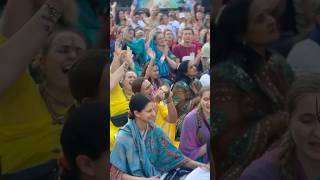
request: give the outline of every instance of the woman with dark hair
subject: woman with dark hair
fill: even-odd
[[[115,24],[118,26],[127,26],[128,24],[128,22],[125,16],[125,10],[121,9],[117,9],[116,12],[115,17],[114,15]]]
[[[280,137],[283,131],[287,126],[286,113],[284,113],[285,101],[286,94],[294,77],[291,69],[282,57],[274,52],[268,49],[273,42],[279,38],[279,33],[267,1],[257,0],[234,0],[227,3],[221,10],[216,22],[216,26],[214,29],[215,38],[213,46],[215,67],[214,70],[213,108],[214,111],[212,119],[214,135],[214,154],[216,161],[217,178],[235,179],[239,177],[244,168],[261,155]]]
[[[156,92],[160,87],[163,83],[159,77],[159,71],[158,66],[154,65],[151,64],[151,61],[150,61],[146,63],[142,72],[142,77],[144,77],[149,80],[152,85],[153,89],[153,92]]]
[[[156,115],[153,106],[153,102],[147,97],[137,92],[131,99],[129,105],[130,109],[129,122],[122,128],[119,131],[116,138],[116,142],[111,153],[110,158],[111,165],[110,174],[111,180],[120,179],[124,180],[129,179],[157,179],[164,174],[174,169],[181,167],[186,167],[192,169],[204,165],[187,158],[173,145],[168,137],[159,126],[155,125],[154,122]]]
[[[108,131],[107,122],[108,116],[106,103],[89,103],[81,105],[70,114],[63,128],[60,141],[62,146],[63,155],[60,159],[60,176],[62,180],[89,180],[93,179],[98,180],[105,180],[108,174],[107,169],[107,137]]]
[[[175,106],[177,110],[179,119],[177,123],[177,131],[176,138],[179,139],[183,120],[186,114],[190,112],[196,105],[199,101],[198,93],[201,87],[201,83],[200,82],[195,80],[195,78],[197,74],[197,69],[193,62],[193,61],[186,60],[179,65],[177,73],[176,82],[173,87],[173,98]]]
[[[214,132],[213,134],[214,150],[214,154],[216,162],[217,178],[228,179],[234,179],[238,178],[245,167],[265,152],[276,139],[280,137],[282,133],[287,126],[286,115],[284,111],[285,103],[285,97],[294,77],[291,69],[282,57],[269,49],[270,45],[279,38],[279,33],[277,29],[276,23],[271,13],[270,7],[267,1],[259,0],[234,0],[227,3],[220,11],[214,30],[214,44],[213,44],[215,68],[214,69],[213,110],[214,110],[212,120]]]
[[[170,51],[172,51],[174,47],[177,43],[177,39],[174,35],[172,31],[169,29],[165,29],[163,33],[164,35],[164,37],[168,47],[169,47]]]
[[[293,83],[288,94],[287,103],[287,109],[290,118],[289,127],[287,131],[282,138],[281,144],[273,150],[266,153],[260,158],[252,163],[243,173],[240,179],[245,180],[318,180],[320,177],[319,169],[320,165],[320,150],[319,152],[320,143],[320,74],[313,74],[301,77]]]
[[[135,93],[141,93],[149,98],[153,101],[154,105],[154,109],[156,112],[156,116],[155,123],[161,127],[162,129],[167,135],[175,146],[177,147],[179,146],[179,142],[175,141],[176,129],[176,124],[178,117],[177,112],[175,106],[173,102],[172,95],[173,95],[168,86],[164,85],[160,87],[156,90],[152,88],[152,85],[150,81],[145,78],[141,77],[139,77],[133,82],[132,87],[132,91]]]
[[[176,82],[173,87],[173,96],[174,100],[178,113],[179,118],[182,114],[189,113],[193,106],[196,102],[194,98],[197,96],[198,92],[200,89],[198,86],[197,81],[194,80],[197,74],[197,69],[192,61],[186,60],[179,65],[177,73]]]

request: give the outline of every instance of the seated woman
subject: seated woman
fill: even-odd
[[[128,102],[129,100],[133,94],[132,89],[132,84],[135,79],[137,79],[137,76],[135,72],[131,70],[128,70],[125,74],[123,78],[120,82],[120,86]],[[111,93],[110,96],[111,98]],[[116,96],[115,98],[117,98]]]
[[[60,159],[60,174],[61,180],[88,180],[92,179],[99,180],[105,180],[108,173],[106,168],[107,166],[107,137],[108,133],[107,120],[107,106],[102,103],[89,103],[81,105],[70,114],[63,128],[60,141],[63,149],[63,155]]]
[[[173,94],[173,98],[175,106],[176,107],[179,119],[177,123],[177,131],[176,139],[179,139],[183,121],[186,114],[190,112],[196,105],[199,101],[199,97],[197,96],[199,89],[200,91],[201,84],[200,82],[195,80],[195,78],[197,74],[197,69],[193,61],[186,60],[181,63],[178,68],[178,71],[176,79],[176,83],[174,85],[172,90]]]
[[[120,44],[122,50],[127,50],[129,47],[132,51],[133,55],[134,69],[137,75],[140,76],[141,74],[142,68],[145,63],[150,60],[147,54],[147,52],[145,46],[145,41],[142,39],[134,39],[134,29],[133,29],[129,27],[127,28],[125,28],[123,34]]]
[[[158,66],[155,65],[150,61],[145,64],[145,65],[142,72],[142,77],[144,77],[149,80],[152,86],[153,91],[153,95],[163,84],[163,83],[159,77],[159,71]]]
[[[120,127],[122,127],[128,120],[129,100],[132,94],[132,90],[131,86],[132,82],[136,79],[137,76],[135,72],[131,71],[130,68],[133,64],[132,56],[132,52],[128,46],[128,50],[122,50],[119,46],[115,46],[114,58],[110,66],[110,86],[108,87],[111,91],[104,91],[110,94],[110,114],[111,118],[110,127],[110,150],[111,150],[115,140],[115,135]]]
[[[137,92],[131,99],[129,104],[130,112],[130,118],[128,123],[122,128],[118,132],[115,143],[110,156],[111,167],[110,172],[110,180],[120,179],[124,180],[129,179],[157,179],[163,174],[173,169],[180,167],[186,167],[192,169],[203,165],[202,163],[196,162],[186,157],[178,150],[174,146],[162,130],[162,129],[153,123],[156,115],[153,106],[153,102],[145,96]]]
[[[184,180],[209,180],[210,178],[211,177],[209,176],[214,177],[214,175],[215,174],[210,174],[210,163],[213,164],[214,164],[213,159],[212,147],[211,146],[210,140],[208,141],[207,142],[206,151],[210,160],[210,161],[207,165],[203,167],[199,167],[195,169],[189,174],[187,176]],[[212,172],[214,173],[214,171]]]
[[[176,123],[178,118],[177,116],[177,112],[172,99],[172,92],[168,91],[167,94],[167,99],[165,94],[166,94],[162,88],[154,92],[152,91],[151,84],[148,80],[142,77],[139,77],[134,81],[132,85],[132,89],[134,93],[141,93],[149,98],[153,101],[154,105],[154,109],[156,113],[155,123],[160,126],[172,142],[176,147],[179,147],[179,142],[175,141],[176,129]]]
[[[159,69],[157,65],[155,63],[156,54],[153,50],[149,48],[148,50],[148,54],[151,58],[151,60],[144,65],[142,73],[142,77],[145,77],[150,82],[152,86],[153,94],[155,94],[158,90],[164,83],[160,78],[159,73]]]
[[[202,88],[199,94],[200,98],[200,103],[198,107],[186,115],[188,116],[185,117],[181,132],[180,143],[180,148],[184,155],[194,160],[205,163],[208,163],[209,160],[207,156],[207,143],[210,138],[210,127],[209,123],[210,113],[210,88]]]
[[[290,118],[290,124],[287,133],[282,138],[282,142],[279,146],[268,152],[260,158],[254,161],[243,173],[240,179],[243,180],[270,180],[268,179],[277,180],[287,179],[300,180],[315,180],[320,178],[320,174],[319,170],[320,164],[320,103],[320,74],[312,74],[300,78],[293,83],[288,95],[287,105]]]
[[[156,55],[155,62],[154,62],[158,67],[159,71],[159,75],[162,80],[167,82],[170,86],[172,83],[173,79],[169,77],[171,71],[176,69],[177,67],[176,59],[177,59],[169,49],[164,38],[163,32],[159,33],[155,32],[150,40],[149,47],[154,51]]]
[[[279,34],[275,20],[269,10],[270,6],[269,1],[255,0],[236,0],[228,2],[218,19],[214,30],[215,38],[213,46],[214,52],[214,66],[213,111],[211,120],[214,130],[213,136],[214,150],[214,154],[216,162],[216,174],[218,179],[238,179],[245,168],[254,160],[260,157],[273,143],[279,139],[287,127],[285,108],[285,100],[287,92],[294,78],[294,75],[290,67],[282,56],[270,49],[270,45],[279,38]],[[266,30],[269,28],[273,30]]]

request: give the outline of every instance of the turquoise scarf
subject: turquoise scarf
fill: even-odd
[[[129,119],[128,123],[122,128],[119,131],[116,138],[116,142],[112,150],[110,157],[110,161],[112,164],[123,172],[130,175],[140,177],[147,177],[158,176],[170,170],[181,166],[185,159],[181,151],[177,149],[171,142],[167,136],[161,128],[152,122],[149,123],[147,132],[144,140],[142,136],[139,129],[136,124],[135,120]]]

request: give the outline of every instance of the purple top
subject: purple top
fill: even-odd
[[[206,153],[203,157],[199,157],[199,153],[200,147],[208,142],[210,138],[210,131],[207,126],[202,119],[201,124],[201,126],[198,131],[200,132],[203,138],[201,141],[197,136],[197,126],[198,128],[197,121],[197,109],[195,109],[188,113],[185,117],[181,132],[180,143],[180,147],[179,147],[183,153],[185,155],[190,158],[204,163],[208,163],[208,157]]]
[[[281,180],[281,177],[280,166],[278,162],[277,158],[279,151],[279,149],[277,149],[266,153],[260,158],[252,162],[245,170],[241,176],[239,180]],[[297,160],[295,164],[295,169],[297,180],[308,180],[306,176],[302,166],[298,160]]]

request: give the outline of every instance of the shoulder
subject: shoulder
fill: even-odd
[[[265,154],[260,158],[254,161],[246,168],[241,176],[240,180],[268,180],[266,179],[280,180],[280,168],[279,164],[277,160],[277,156],[279,151],[275,150],[277,151],[272,151]]]
[[[177,50],[181,49],[182,45],[181,47],[181,44],[176,44],[173,49],[173,51],[177,51]]]
[[[245,70],[239,59],[240,57],[230,57],[225,60],[225,61],[218,64],[216,66],[213,71],[214,71],[215,76],[213,77],[216,84],[224,84],[237,87],[242,89],[245,90],[249,90],[254,86],[254,82],[253,80]]]
[[[185,121],[186,123],[190,123],[194,122],[195,118],[196,120],[197,113],[197,109],[195,109],[193,110],[186,115],[185,117]]]
[[[186,115],[184,119],[183,126],[190,127],[195,128],[193,127],[197,127],[196,126],[197,110],[195,109],[193,110]]]
[[[126,128],[127,125],[123,126],[125,127],[120,128],[116,136],[116,143],[118,143],[124,146],[125,146],[125,143],[122,142],[133,142],[133,138],[132,135]]]

